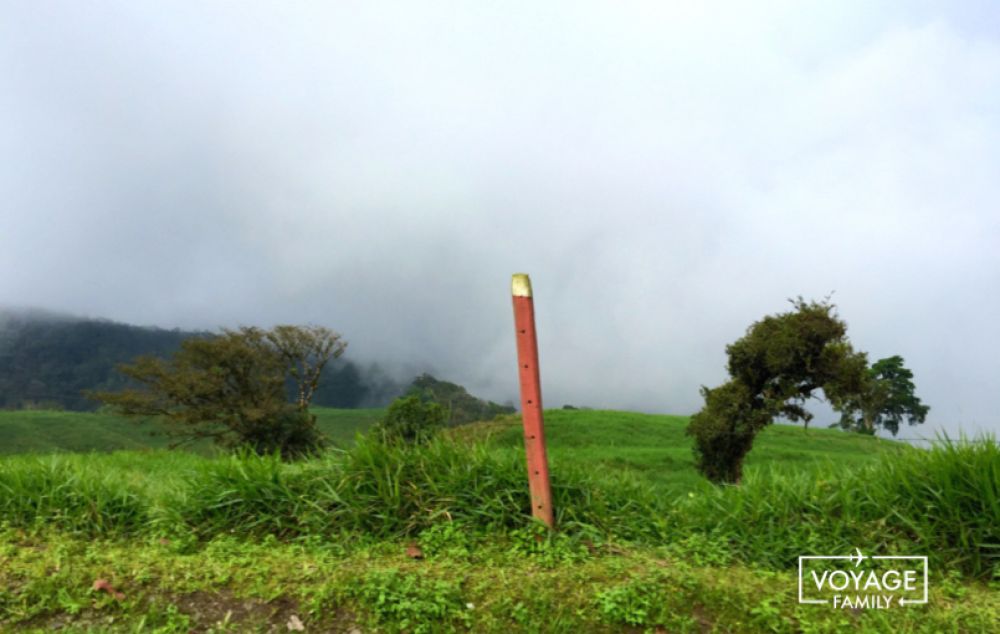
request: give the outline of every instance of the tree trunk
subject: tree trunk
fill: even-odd
[[[868,434],[874,435],[874,423],[873,416],[869,413],[865,413],[863,416],[863,423],[866,430]]]

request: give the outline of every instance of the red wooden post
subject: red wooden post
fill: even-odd
[[[554,520],[545,443],[537,343],[531,283],[528,274],[514,274],[512,280],[512,290],[518,359],[522,411],[526,456],[533,516],[543,522],[550,528],[554,528]]]

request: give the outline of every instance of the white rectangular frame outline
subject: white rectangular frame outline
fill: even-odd
[[[845,556],[798,556],[798,594],[799,604],[828,604],[830,600],[818,599],[805,599],[803,595],[803,560],[855,560],[853,555]],[[899,605],[920,605],[928,603],[928,556],[868,556],[868,558],[890,560],[920,560],[923,564],[923,600],[908,600],[902,597],[899,601]]]

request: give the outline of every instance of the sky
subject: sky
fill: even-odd
[[[787,311],[789,297],[833,298],[854,345],[876,359],[899,353],[914,372],[917,393],[931,408],[927,425],[902,431],[905,436],[1000,430],[1000,373],[1000,10],[992,2],[690,2],[56,2],[0,1],[0,305],[49,309],[137,324],[189,328],[316,322],[344,333],[350,358],[432,371],[497,401],[517,401],[516,357],[510,294],[511,273],[529,272],[535,292],[544,403],[688,414],[701,407],[699,388],[726,380],[724,348],[764,315]],[[820,403],[815,426],[835,420]]]

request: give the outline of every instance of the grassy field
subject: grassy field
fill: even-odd
[[[173,440],[164,435],[164,426],[155,420],[132,420],[111,414],[39,410],[24,410],[6,411],[0,410],[0,454],[64,452],[112,451],[166,448]],[[312,408],[321,431],[336,445],[351,443],[356,432],[364,432],[383,415],[383,409],[350,409]],[[212,453],[210,443],[199,443],[188,449],[200,453]]]
[[[546,432],[550,461],[555,469],[564,464],[637,475],[667,493],[682,493],[708,484],[693,468],[692,439],[684,433],[688,417],[643,414],[615,411],[587,410],[552,410],[545,414]],[[747,461],[748,474],[764,469],[782,468],[796,472],[833,464],[851,467],[870,463],[873,457],[886,452],[898,452],[909,448],[899,443],[826,429],[809,429],[785,425],[774,425],[763,431]],[[521,447],[522,435],[519,417],[508,417],[492,423],[471,428],[464,435],[487,437],[492,446]]]
[[[1000,455],[995,443],[941,446],[929,451],[844,432],[775,426],[765,430],[752,453],[741,487],[713,487],[694,473],[684,417],[560,409],[546,414],[559,533],[550,534],[531,524],[516,418],[457,428],[442,439],[417,449],[347,442],[355,429],[372,423],[355,413],[319,412],[324,425],[342,430],[342,448],[304,463],[282,464],[269,458],[214,456],[158,450],[0,457],[0,631],[290,631],[377,631],[674,632],[995,631],[1000,615]],[[797,603],[796,558],[803,554],[851,552],[857,546],[870,553],[929,555],[931,559],[930,603],[891,610],[839,610]]]

